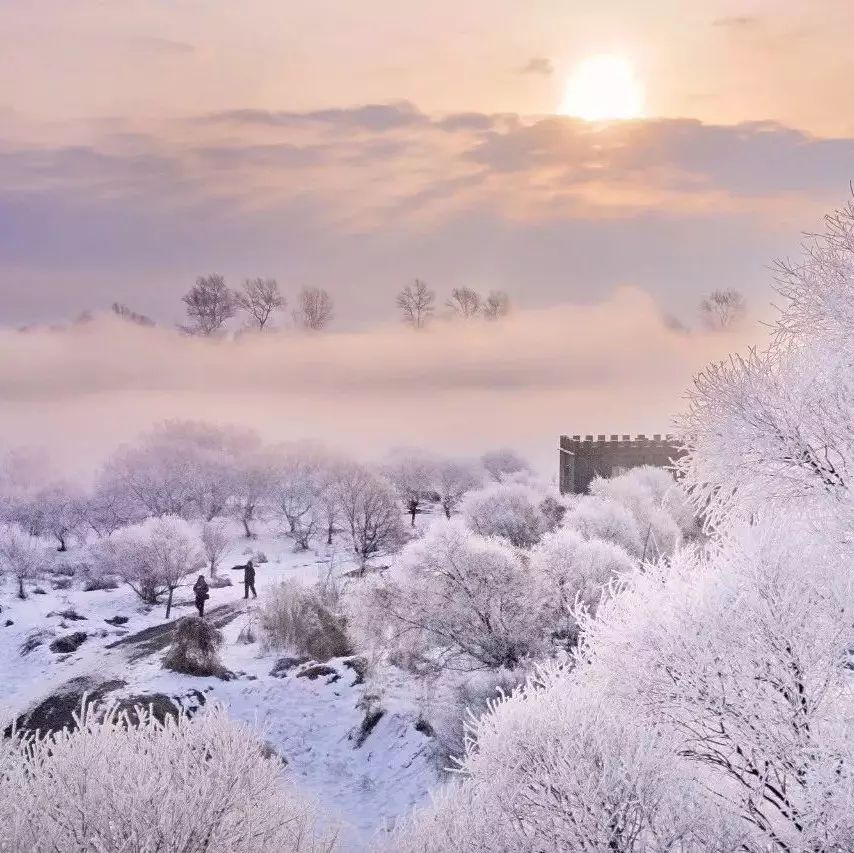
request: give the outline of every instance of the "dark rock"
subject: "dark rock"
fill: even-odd
[[[416,730],[428,737],[434,737],[435,732],[431,724],[426,720],[422,718],[419,718],[415,725]]]
[[[360,748],[370,735],[385,713],[383,709],[377,708],[368,711],[363,719],[356,736],[355,748]]]
[[[307,657],[284,657],[277,660],[270,673],[271,676],[278,678],[283,678],[287,676],[290,670],[297,666],[301,666],[311,660]]]
[[[125,625],[129,621],[129,617],[118,615],[103,620],[107,623],[114,626],[118,626]]]
[[[56,639],[49,644],[49,649],[56,653],[70,653],[76,651],[83,643],[87,638],[86,632],[75,632],[73,633]]]
[[[100,703],[108,692],[126,686],[124,681],[108,681],[98,685],[85,678],[75,678],[59,687],[56,691],[33,708],[20,716],[4,730],[4,737],[10,737],[12,733],[23,734],[39,731],[43,734],[67,728],[72,730],[77,727],[75,713],[80,711],[85,696],[88,705]]]
[[[75,610],[71,609],[67,609],[56,614],[70,621],[86,621],[87,617],[78,614]]]
[[[4,627],[9,627],[13,625],[14,624],[13,620],[9,619],[7,619],[4,624]]]
[[[33,594],[38,595],[45,595],[48,593],[43,588],[39,587],[35,587],[32,591]]]
[[[368,662],[366,658],[359,656],[355,656],[344,660],[342,664],[355,672],[356,677],[351,686],[359,685],[364,683],[366,674],[368,669]]]
[[[331,683],[341,677],[334,668],[325,664],[316,664],[307,667],[296,674],[297,678],[309,678],[311,681],[324,676],[335,676],[335,679],[331,679],[326,683]]]

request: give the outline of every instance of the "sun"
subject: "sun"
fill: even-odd
[[[563,101],[558,113],[591,121],[601,121],[640,118],[644,111],[644,90],[631,64],[622,56],[611,54],[603,54],[590,57],[579,64],[568,80]]]

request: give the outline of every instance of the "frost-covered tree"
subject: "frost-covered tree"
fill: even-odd
[[[483,485],[483,472],[476,463],[463,460],[445,459],[439,459],[435,465],[434,485],[441,506],[447,519],[456,511],[465,495]]]
[[[205,566],[205,557],[199,537],[189,523],[175,515],[152,518],[115,532],[101,543],[100,552],[114,574],[130,586],[145,603],[152,605],[159,603],[165,594],[167,598],[166,619],[170,616],[174,592],[189,574],[196,572]]]
[[[548,628],[544,626],[545,598],[548,594],[509,545],[472,534],[460,521],[438,521],[423,538],[410,543],[398,559],[392,577],[366,586],[353,611],[354,630],[365,638],[383,635],[391,647],[421,666],[467,670],[487,668],[513,667],[545,647]]]
[[[38,577],[47,570],[52,561],[52,555],[48,544],[42,537],[34,536],[17,524],[0,523],[0,574],[6,574],[18,583],[18,597],[22,599],[27,597],[25,583]]]
[[[725,330],[735,325],[743,319],[747,309],[746,301],[742,293],[733,289],[726,290],[716,290],[700,302],[700,313],[701,319],[706,328],[713,330]]]
[[[383,466],[383,472],[396,488],[403,504],[411,518],[411,527],[415,526],[416,517],[422,504],[435,494],[437,464],[435,459],[422,451],[415,449],[402,448],[391,453]]]
[[[281,764],[253,729],[231,719],[223,708],[215,707],[190,719],[158,721],[150,709],[138,708],[126,714],[111,708],[104,716],[89,708],[71,729],[28,737],[4,738],[0,743],[0,849],[14,853],[83,853],[87,851],[121,851],[127,853],[200,853],[218,851],[233,853],[333,853],[335,833],[321,827],[320,809],[296,790]]]
[[[530,466],[527,461],[514,451],[507,448],[486,452],[481,458],[481,462],[485,471],[495,482],[500,482],[512,475],[531,472]]]
[[[468,493],[461,503],[461,513],[472,530],[484,537],[501,537],[517,547],[529,548],[536,544],[550,528],[550,521],[542,509],[543,495],[531,487],[518,483],[492,483],[483,489]]]
[[[499,320],[509,315],[511,308],[510,299],[507,293],[503,291],[491,291],[488,295],[483,306],[483,315],[486,320],[493,321]]]
[[[336,480],[335,492],[343,526],[363,572],[370,558],[397,552],[406,541],[407,537],[400,511],[397,493],[391,483],[362,466],[351,464],[341,467]]]
[[[614,500],[597,497],[587,497],[579,500],[567,511],[562,524],[568,529],[574,530],[589,540],[598,539],[618,545],[637,560],[644,556],[645,539],[635,518],[626,507]]]
[[[132,310],[127,305],[118,302],[114,302],[111,307],[112,313],[123,321],[144,327],[152,327],[156,325],[154,321],[150,317]]]
[[[232,539],[223,520],[215,520],[206,523],[202,526],[200,537],[201,544],[210,569],[210,577],[215,577],[218,564],[232,543]]]
[[[86,522],[88,501],[82,491],[68,484],[58,482],[49,486],[37,495],[37,501],[41,504],[44,517],[44,533],[55,537],[59,552],[67,552],[69,540],[82,532]]]
[[[219,332],[227,320],[235,315],[238,307],[235,293],[228,288],[222,275],[213,274],[199,277],[193,287],[182,299],[185,305],[189,322],[187,326],[181,327],[189,334],[205,336],[211,336]]]
[[[424,329],[435,312],[435,293],[423,281],[416,279],[413,285],[407,285],[397,294],[396,303],[400,311],[403,322],[415,329]]]
[[[480,315],[482,311],[482,299],[479,293],[470,287],[453,288],[450,298],[445,303],[452,315],[460,319],[467,320],[474,318]]]
[[[241,291],[236,296],[237,306],[247,314],[249,324],[260,331],[264,330],[275,311],[284,309],[288,301],[280,292],[278,282],[274,279],[257,278],[245,280]]]
[[[580,606],[588,613],[595,613],[599,604],[610,592],[614,581],[631,573],[637,565],[627,552],[617,545],[597,539],[587,540],[573,530],[561,529],[547,535],[531,552],[530,570],[550,591],[548,599],[551,612],[550,620],[556,631],[573,641],[577,633],[576,611]]]
[[[334,317],[334,308],[331,296],[324,288],[302,288],[297,297],[297,306],[292,313],[294,324],[301,328],[314,331],[325,329]]]

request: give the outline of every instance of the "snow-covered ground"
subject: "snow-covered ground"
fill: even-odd
[[[343,820],[342,838],[344,851],[370,850],[370,837],[421,800],[438,780],[429,739],[415,728],[418,716],[414,688],[402,674],[385,679],[380,705],[385,713],[360,746],[359,735],[365,716],[364,696],[366,688],[355,671],[338,659],[327,662],[336,672],[312,679],[298,676],[299,665],[280,678],[270,674],[277,660],[288,652],[263,652],[259,641],[248,645],[237,641],[240,631],[257,622],[257,613],[271,587],[287,577],[312,583],[332,570],[339,574],[352,567],[342,545],[295,554],[290,539],[262,535],[250,542],[240,538],[223,560],[218,574],[232,577],[233,586],[210,590],[209,614],[226,605],[237,613],[224,612],[222,663],[238,677],[230,681],[181,675],[163,670],[160,650],[140,655],[145,646],[127,643],[107,648],[121,639],[165,623],[165,607],[148,609],[126,585],[112,591],[82,591],[76,582],[68,590],[54,590],[49,578],[39,584],[47,593],[19,601],[11,584],[0,589],[0,723],[4,726],[73,679],[86,679],[94,685],[114,680],[127,684],[109,694],[112,699],[154,694],[183,697],[196,689],[208,699],[225,704],[236,718],[258,724],[270,745],[287,760],[292,779],[326,806],[332,820]],[[262,552],[269,560],[257,566],[257,600],[243,600],[242,572],[229,572],[231,566]],[[65,656],[48,650],[51,639],[84,630],[88,636],[78,650]],[[172,619],[195,612],[188,587],[178,591]],[[37,632],[44,632],[45,641],[24,655],[20,648]],[[124,615],[128,622],[117,628],[104,620]],[[71,611],[86,619],[70,620]]]

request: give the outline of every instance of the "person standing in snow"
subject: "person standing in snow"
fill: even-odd
[[[195,596],[195,603],[200,617],[204,616],[205,601],[209,598],[209,587],[203,575],[199,575],[199,576],[193,587],[193,589]]]
[[[250,590],[252,591],[253,598],[257,598],[254,582],[255,582],[255,569],[251,559],[244,565],[235,566],[231,569],[234,571],[239,570],[243,570],[244,574],[244,591],[245,589],[244,599],[248,599]]]

